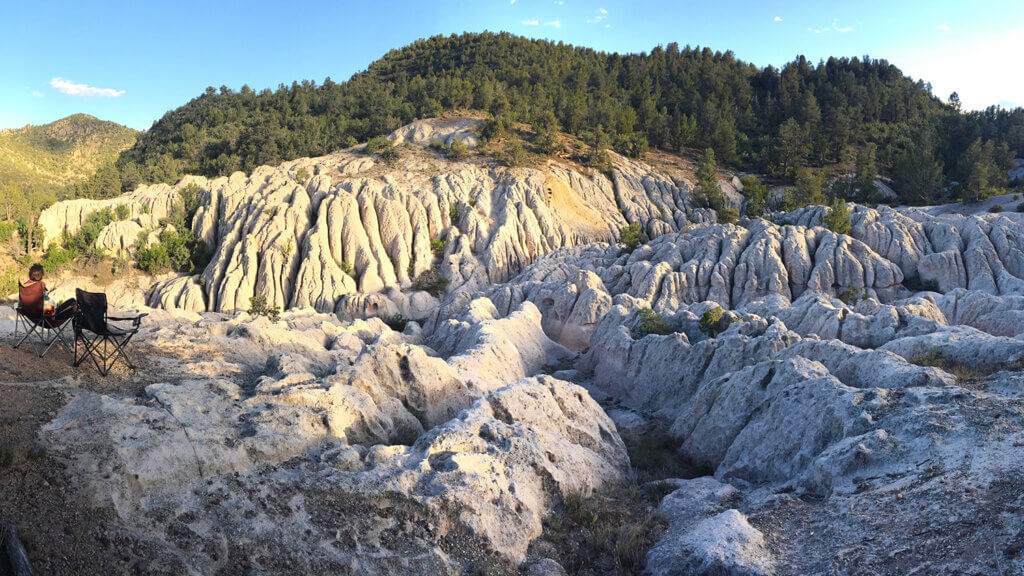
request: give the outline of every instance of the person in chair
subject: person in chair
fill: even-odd
[[[45,282],[43,282],[44,272],[44,267],[40,264],[36,263],[31,266],[29,270],[29,279],[21,283],[23,287],[27,288],[32,286],[36,283],[41,283],[44,296],[44,311],[50,309],[49,297]],[[73,316],[76,309],[76,301],[73,299],[67,299],[53,309],[53,318],[52,323],[58,325],[68,320]]]

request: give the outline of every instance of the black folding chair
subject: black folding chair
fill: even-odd
[[[19,331],[24,330],[24,334],[13,347],[17,348],[27,340],[31,339],[34,349],[39,357],[43,357],[59,341],[66,350],[71,351],[71,346],[65,338],[65,332],[69,324],[70,315],[63,311],[58,316],[44,309],[44,295],[42,282],[33,282],[27,286],[19,283],[19,302],[16,308],[15,338],[18,338]]]
[[[129,317],[107,317],[107,299],[105,293],[93,293],[76,289],[77,310],[73,320],[75,337],[74,358],[74,367],[79,366],[89,356],[102,376],[106,376],[119,357],[130,370],[136,368],[129,358],[125,351],[133,336],[138,332],[142,319],[146,314]],[[124,328],[112,325],[111,321],[132,323],[130,328]],[[83,350],[80,358],[79,354],[80,343]]]

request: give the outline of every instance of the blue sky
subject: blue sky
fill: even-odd
[[[813,61],[832,55],[884,57],[915,78],[931,82],[937,95],[958,91],[965,107],[978,109],[993,104],[1024,105],[1024,75],[1020,68],[1024,45],[1024,2],[1005,0],[983,2],[902,0],[761,2],[730,0],[708,1],[528,0],[325,2],[207,1],[31,2],[0,0],[0,128],[46,123],[79,111],[144,130],[167,111],[200,94],[207,86],[239,88],[244,84],[259,89],[303,79],[343,81],[388,51],[427,36],[468,31],[499,30],[619,52],[640,52],[671,42],[733,50],[739,58],[761,65],[781,65],[802,53]]]

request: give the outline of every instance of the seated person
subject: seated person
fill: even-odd
[[[54,309],[53,318],[52,323],[59,325],[71,318],[76,310],[76,303],[74,299],[67,299]],[[31,266],[29,272],[29,280],[21,284],[27,288],[35,283],[42,283],[42,287],[44,295],[48,300],[47,289],[43,281],[44,271],[43,266],[37,263]]]

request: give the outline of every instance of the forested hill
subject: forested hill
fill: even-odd
[[[35,185],[64,185],[84,180],[97,170],[101,165],[112,163],[122,151],[128,148],[135,142],[138,132],[127,127],[84,114],[75,114],[48,124],[17,129],[0,130],[0,186],[13,185],[28,187]]]
[[[639,155],[649,146],[678,150],[686,147],[713,148],[720,163],[792,177],[801,166],[825,166],[850,158],[867,145],[876,150],[882,171],[897,165],[909,166],[912,173],[930,173],[926,187],[935,188],[940,180],[967,180],[973,167],[961,160],[968,152],[1004,162],[1011,150],[1024,151],[1024,110],[997,110],[966,114],[936,97],[922,81],[915,82],[885,60],[833,58],[814,65],[801,56],[781,69],[757,67],[736,59],[732,53],[669,45],[644,54],[620,55],[504,34],[485,33],[435,37],[392,51],[344,83],[306,81],[261,92],[210,88],[202,95],[162,118],[118,159],[123,188],[128,189],[141,181],[173,181],[186,172],[218,176],[296,157],[319,155],[390,131],[416,118],[436,116],[450,109],[478,109],[507,120],[532,123],[552,112],[562,130],[596,141],[595,132],[606,133],[617,151]]]

